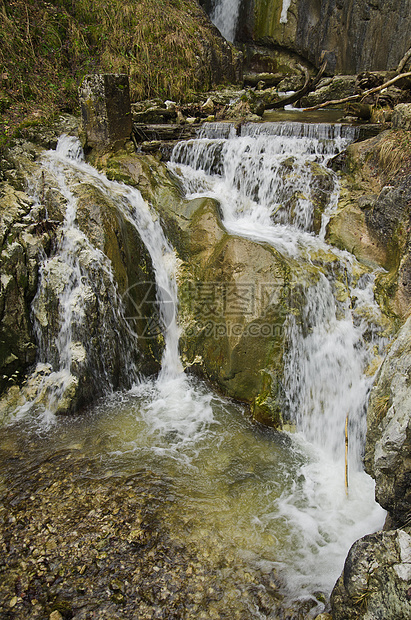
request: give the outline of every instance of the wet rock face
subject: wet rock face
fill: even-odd
[[[246,0],[242,4],[242,19],[239,21],[246,24],[237,33],[242,41],[282,46],[294,51],[318,66],[321,52],[327,49],[328,68],[330,72],[352,74],[367,70],[385,70],[395,68],[409,47],[409,34],[411,27],[411,1],[394,0],[388,3],[381,0],[371,3],[360,0],[351,0],[344,2],[337,0],[311,0],[307,1],[291,0],[288,10],[284,13],[284,6],[288,4],[280,0],[269,1],[263,0]]]
[[[410,529],[374,533],[359,540],[351,547],[345,563],[344,569],[331,595],[332,616],[333,620],[358,620],[368,618],[384,618],[384,620],[395,620],[409,617],[409,613],[411,593],[409,587],[411,576],[411,542]]]
[[[23,192],[17,191],[10,185],[3,185],[1,192],[0,248],[1,252],[0,311],[0,393],[7,387],[21,381],[25,370],[35,361],[36,349],[30,317],[30,304],[35,295],[38,278],[39,254],[48,248],[50,243],[49,231],[42,221],[41,209],[35,206],[33,199]]]
[[[409,383],[411,368],[411,318],[409,318],[399,332],[388,353],[371,392],[367,416],[367,437],[365,455],[366,471],[376,480],[376,499],[389,513],[393,524],[400,527],[410,521],[411,493],[411,389]]]
[[[40,165],[45,150],[21,139],[9,152],[11,167],[4,174],[11,182],[1,184],[1,250],[2,272],[0,294],[0,393],[11,387],[0,406],[1,415],[12,411],[28,398],[48,406],[51,394],[60,386],[56,413],[74,412],[108,390],[129,387],[139,372],[151,374],[158,372],[164,343],[160,332],[155,338],[145,339],[147,317],[155,318],[155,280],[150,256],[136,229],[118,206],[94,186],[85,182],[76,188],[77,214],[76,226],[67,232],[64,227],[67,199],[52,173]],[[76,282],[71,301],[71,343],[68,351],[59,337],[64,321],[65,304],[60,296],[70,282]],[[77,260],[63,260],[59,252],[67,242],[75,248]],[[18,387],[33,368],[36,361],[41,363],[20,393]],[[49,128],[56,139],[67,126],[65,121],[61,127]],[[34,198],[22,190],[27,182],[32,184]],[[134,317],[136,308],[142,313],[129,324],[123,315]],[[62,371],[61,360],[69,356],[68,366]],[[48,145],[51,138],[48,133],[44,139]],[[124,315],[119,308],[124,304]]]

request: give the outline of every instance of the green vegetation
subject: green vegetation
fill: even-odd
[[[84,74],[98,72],[120,72],[129,74],[132,100],[158,97],[182,100],[189,98],[191,91],[209,89],[213,82],[209,50],[217,44],[217,55],[222,48],[204,13],[195,0],[52,0],[45,2],[38,0],[0,0],[0,138],[9,135],[22,120],[42,118],[58,111],[75,111],[77,104],[77,88]]]

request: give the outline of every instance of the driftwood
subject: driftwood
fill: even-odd
[[[299,64],[299,67],[305,75],[305,82],[303,87],[298,91],[293,94],[278,101],[265,105],[265,110],[276,109],[282,108],[287,105],[290,105],[300,100],[304,96],[310,92],[314,90],[321,78],[326,68],[327,60],[323,60],[320,68],[316,76],[312,80],[310,77],[307,69]]]
[[[407,72],[398,75],[390,80],[379,86],[368,90],[358,94],[353,95],[337,100],[332,100],[310,107],[304,109],[304,111],[312,111],[332,105],[337,105],[345,103],[359,99],[361,100],[370,95],[380,91],[390,86],[399,80],[403,78],[411,77],[411,72]]]

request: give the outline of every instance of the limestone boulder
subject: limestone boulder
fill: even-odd
[[[283,420],[281,410],[282,399],[281,382],[285,335],[284,323],[290,303],[289,273],[293,266],[271,247],[228,234],[223,226],[218,202],[209,198],[189,200],[183,199],[177,179],[169,174],[164,164],[152,156],[118,154],[99,161],[108,174],[137,186],[157,212],[167,236],[175,248],[181,261],[179,271],[179,321],[182,331],[180,345],[183,362],[186,367],[206,378],[225,394],[249,404],[255,419],[274,426],[281,426]]]
[[[411,318],[409,318],[399,332],[388,352],[371,392],[367,415],[367,436],[365,452],[365,462],[366,470],[376,481],[376,499],[389,513],[392,522],[398,526],[408,523],[410,517],[411,495],[411,390],[409,378],[411,373]]]
[[[209,201],[199,205],[192,218],[189,229],[190,248],[191,254],[181,272],[180,299],[180,318],[182,327],[181,350],[184,363],[204,375],[225,394],[249,404],[254,418],[271,426],[281,426],[283,422],[281,407],[283,400],[281,385],[285,339],[285,322],[289,305],[289,265],[273,248],[227,234],[220,222],[216,204]]]
[[[345,562],[343,572],[333,590],[331,597],[332,616],[333,620],[369,620],[374,619],[395,620],[408,618],[411,595],[410,587],[411,575],[411,543],[410,528],[389,531],[381,531],[364,537],[354,543],[349,552]]]

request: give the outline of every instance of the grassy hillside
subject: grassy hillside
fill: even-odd
[[[76,109],[78,85],[85,74],[95,72],[120,72],[129,74],[132,100],[157,97],[179,100],[188,99],[192,90],[207,90],[212,84],[230,76],[226,55],[232,53],[209,22],[196,0],[52,0],[45,2],[38,0],[0,0],[0,138],[9,135],[22,119],[42,117],[59,110],[72,111]]]

